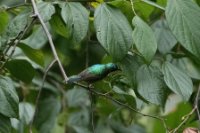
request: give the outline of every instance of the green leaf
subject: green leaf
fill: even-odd
[[[18,116],[18,106],[19,100],[16,92],[12,82],[11,79],[10,79],[7,77],[0,76],[0,98],[1,104],[0,109],[0,113],[8,117],[12,117],[17,118]]]
[[[111,103],[113,102],[108,102],[108,100],[104,99],[98,99],[96,105],[96,109],[100,112],[99,116],[100,114],[101,118],[105,116],[109,116],[110,115],[117,110],[117,107],[113,104]]]
[[[49,97],[43,100],[40,100],[38,106],[38,111],[37,111],[34,123],[35,126],[38,131],[38,133],[49,133],[53,128],[55,124],[57,116],[61,108],[60,100],[59,102],[56,98],[52,97]]]
[[[160,9],[165,10],[165,8],[161,6],[156,3],[149,0],[142,0],[142,2],[143,2],[154,7],[156,7]]]
[[[191,53],[197,57],[200,57],[200,43],[199,45],[200,39],[200,16],[199,11],[200,13],[200,8],[191,0],[168,0],[166,11],[166,18],[170,28],[177,39],[181,44],[184,48],[191,52]]]
[[[130,23],[132,22],[132,18],[134,17],[134,13],[133,15],[131,4],[130,1],[118,0],[114,0],[116,1],[112,1],[108,3],[120,9],[122,12],[127,18]]]
[[[73,128],[76,132],[77,133],[91,133],[87,127],[75,126],[73,126]]]
[[[15,38],[18,34],[24,30],[27,25],[29,21],[29,14],[25,13],[23,14],[21,14],[17,16],[13,19],[11,20],[8,26],[4,35],[5,36],[9,39],[11,39]]]
[[[47,40],[46,34],[45,33],[42,27],[40,26],[34,26],[34,29],[32,34],[27,38],[19,42],[26,44],[35,49],[38,49],[42,47],[46,44]]]
[[[80,3],[76,2],[64,2],[66,3],[61,3],[60,6],[62,8],[61,13],[61,15],[66,25],[68,31],[69,37],[71,37],[77,42],[81,42],[86,36],[88,31],[89,25],[89,13]]]
[[[54,14],[52,17],[52,19],[50,21],[51,27],[52,25],[53,30],[55,30],[55,32],[62,36],[67,38],[68,36],[67,29],[65,25],[65,24],[62,19],[58,14]]]
[[[155,35],[155,36],[157,40],[159,53],[160,51],[162,54],[166,54],[166,53],[170,52],[171,49],[176,45],[177,41],[176,39],[169,28],[167,23],[165,19],[161,19],[157,21],[152,25],[152,29],[153,28]]]
[[[90,118],[89,111],[87,108],[83,107],[81,110],[73,113],[69,116],[68,120],[67,120],[69,125],[72,126],[86,127],[88,126],[90,122]]]
[[[162,6],[166,7],[167,3],[167,0],[157,0],[157,4],[158,4]]]
[[[114,121],[110,121],[109,124],[113,130],[117,133],[133,133],[134,130],[134,133],[145,133],[146,132],[144,128],[142,126],[135,124],[127,127],[125,126],[121,123]]]
[[[37,49],[34,49],[29,46],[25,44],[19,44],[18,47],[22,49],[26,56],[28,57],[36,63],[42,66],[44,66],[44,56],[41,50]]]
[[[6,117],[1,114],[0,115],[0,133],[11,133],[11,125],[10,118]]]
[[[114,59],[118,61],[125,57],[133,42],[132,39],[131,35],[132,29],[127,19],[126,18],[119,9],[115,8],[104,3],[103,3],[96,9],[95,14],[94,23],[96,31],[97,37],[102,46],[103,46]]]
[[[138,87],[137,89],[140,95],[148,101],[155,104],[159,105],[163,105],[165,101],[166,97],[166,94],[167,90],[165,89],[165,85],[163,80],[162,78],[162,74],[158,67],[144,65],[140,67],[137,72],[137,79]]]
[[[200,79],[200,68],[196,65],[198,64],[196,64],[191,60],[190,59],[185,57],[186,58],[173,59],[172,64],[173,64],[179,68],[183,71],[184,71],[192,78],[196,79]]]
[[[1,12],[0,13],[0,21],[1,19],[0,24],[0,34],[4,31],[8,24],[9,18],[9,14],[8,16],[7,12],[3,11]]]
[[[146,61],[150,62],[152,59],[155,53],[156,53],[157,47],[156,39],[152,30],[142,19],[137,16],[136,15],[133,19],[133,22],[132,22],[135,27],[135,28],[133,32],[133,39],[135,43],[136,47],[141,54],[142,54]]]
[[[33,117],[34,111],[34,110],[33,106],[29,103],[25,102],[21,102],[19,105],[19,119],[11,118],[11,123],[13,128],[16,129],[17,133],[25,133],[29,131],[29,126],[28,126],[30,123]],[[35,133],[34,130],[33,132]]]
[[[186,115],[192,110],[192,106],[188,103],[184,103],[186,102],[182,103],[181,103],[177,106],[176,107],[173,111],[174,112],[172,112],[166,116],[165,115],[167,125],[168,125],[170,129],[176,128],[182,121],[184,116],[188,116]],[[195,116],[195,114],[191,114],[190,119],[187,120],[184,125],[188,126],[187,125],[189,122],[194,120]]]
[[[67,91],[66,95],[66,99],[69,107],[80,107],[84,105],[86,106],[90,105],[89,97],[87,91],[82,88],[78,87],[75,87],[75,88],[68,91]]]
[[[23,81],[27,83],[31,82],[31,81],[33,78],[35,74],[35,70],[29,62],[25,60],[19,59],[15,59],[17,60],[12,60],[6,63],[6,67],[10,72],[10,73],[18,79]]]
[[[143,2],[144,1],[138,1],[140,2],[135,2],[134,4],[134,8],[136,11],[138,15],[139,13],[139,17],[140,16],[146,20],[147,20],[151,17],[150,16],[154,10],[155,8],[152,6],[148,4]]]
[[[46,22],[50,20],[52,15],[55,13],[55,9],[51,2],[41,2],[37,4],[37,6],[39,13],[41,16],[44,22]]]
[[[170,89],[177,94],[181,96],[182,96],[183,100],[188,101],[193,91],[193,86],[191,78],[186,74],[185,73],[185,72],[179,69],[175,66],[168,62],[165,62],[162,67],[163,75],[164,73],[164,78],[165,82]]]
[[[120,64],[121,64],[122,72],[126,75],[132,86],[135,86],[136,84],[136,73],[140,65],[138,61],[137,60],[136,56],[127,55],[122,61]]]
[[[27,125],[29,124],[32,119],[34,114],[34,110],[33,106],[29,103],[25,102],[21,102],[19,105],[19,111],[20,121]]]

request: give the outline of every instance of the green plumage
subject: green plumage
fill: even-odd
[[[116,64],[110,63],[106,64],[97,64],[90,67],[84,70],[80,73],[77,75],[71,76],[68,81],[68,83],[78,82],[80,81],[84,81],[90,83],[103,79],[105,77],[111,72],[115,71],[119,69]]]

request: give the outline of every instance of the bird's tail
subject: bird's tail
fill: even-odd
[[[72,75],[74,76],[70,76],[68,80],[68,83],[71,84],[75,82],[77,82],[81,80],[81,77],[76,75]]]

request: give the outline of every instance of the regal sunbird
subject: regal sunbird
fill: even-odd
[[[110,73],[114,71],[119,70],[119,68],[116,64],[112,63],[107,63],[109,64],[96,64],[89,67],[84,70],[77,75],[76,75],[69,77],[68,82],[68,83],[72,83],[82,81],[84,81],[88,83],[92,83],[99,80],[103,79],[105,77]]]

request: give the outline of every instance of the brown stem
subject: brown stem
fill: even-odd
[[[51,35],[41,16],[39,13],[38,9],[34,0],[31,0],[32,5],[34,14],[33,17],[37,17],[39,20],[42,26],[49,41],[50,46],[55,59],[56,60],[58,64],[64,79],[67,84],[68,78],[66,74],[59,58],[56,51]]]

